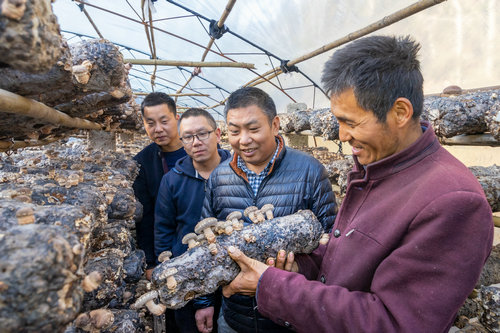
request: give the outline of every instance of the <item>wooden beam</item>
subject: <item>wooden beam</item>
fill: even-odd
[[[207,62],[185,61],[170,60],[148,59],[123,59],[124,63],[129,63],[135,65],[146,65],[169,66],[173,66],[196,67],[225,67],[242,68],[255,69],[255,65],[250,63],[230,62]]]
[[[500,227],[500,215],[499,215],[500,213],[496,212],[498,213],[494,213],[493,218],[493,220],[495,227]]]
[[[489,132],[484,134],[470,135],[459,135],[449,138],[439,138],[439,140],[442,144],[449,145],[454,145],[477,146],[489,146],[496,147],[500,146],[500,142],[495,139]]]
[[[102,125],[79,118],[73,118],[62,112],[47,106],[44,104],[18,95],[2,89],[0,89],[0,112],[22,115],[43,120],[47,122],[71,128],[87,129],[102,130]]]

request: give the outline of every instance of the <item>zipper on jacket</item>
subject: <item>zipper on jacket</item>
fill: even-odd
[[[258,325],[257,310],[257,306],[256,301],[254,297],[252,297],[252,301],[253,309],[254,319],[255,333],[258,333],[259,331]]]

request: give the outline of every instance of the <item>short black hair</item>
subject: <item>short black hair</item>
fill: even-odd
[[[421,47],[409,36],[400,37],[386,36],[371,36],[356,40],[334,53],[325,64],[321,79],[325,89],[330,97],[337,96],[348,89],[353,89],[358,105],[368,111],[372,111],[380,122],[385,122],[387,113],[392,107],[397,98],[405,96],[413,105],[413,119],[419,119],[423,109],[423,77],[420,70],[420,63],[417,58],[417,54]]]
[[[182,120],[187,118],[192,117],[202,116],[206,118],[210,125],[214,131],[217,127],[217,125],[215,120],[211,114],[207,111],[203,109],[197,108],[191,108],[182,113],[178,122],[178,124],[179,128],[182,121]]]
[[[141,104],[141,112],[143,116],[144,114],[144,108],[147,107],[159,105],[163,104],[167,104],[168,107],[171,112],[176,116],[177,112],[176,111],[176,106],[175,102],[170,96],[165,93],[161,92],[152,92],[145,97]]]
[[[275,103],[272,99],[267,93],[260,89],[255,87],[243,87],[231,93],[226,102],[224,111],[226,122],[228,111],[231,109],[246,107],[253,105],[257,106],[263,110],[269,121],[270,124],[277,115]]]

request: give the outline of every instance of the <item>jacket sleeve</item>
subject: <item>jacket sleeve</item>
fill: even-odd
[[[297,254],[295,260],[299,268],[299,273],[303,274],[308,280],[314,280],[319,274],[319,272],[323,258],[326,249],[326,245],[319,245],[319,247],[315,249],[312,253],[308,255],[302,254]]]
[[[314,185],[313,212],[323,226],[325,232],[330,232],[334,223],[337,212],[337,207],[335,198],[330,181],[329,181],[327,172],[323,165],[318,162],[319,173]]]
[[[297,332],[325,332],[333,330],[343,332],[448,332],[456,313],[474,287],[491,249],[493,234],[491,211],[486,201],[479,195],[462,192],[454,195],[445,195],[433,201],[414,218],[406,234],[395,249],[381,262],[371,279],[369,290],[349,290],[339,285],[307,280],[305,276],[270,267],[262,275],[257,293],[259,313],[278,323],[288,322]],[[322,269],[333,273],[335,268],[325,267],[327,263],[323,261]],[[353,253],[353,260],[361,260]]]
[[[171,250],[176,239],[176,231],[177,227],[176,222],[176,208],[174,204],[168,181],[168,174],[163,176],[163,177],[159,187],[155,209],[154,236],[155,254],[156,259],[162,251]]]
[[[217,294],[214,293],[198,297],[193,300],[193,306],[195,310],[197,310],[213,306],[215,306],[215,299],[216,295]]]
[[[213,184],[214,184],[212,176],[213,176],[214,172],[212,172],[212,174],[207,181],[207,188],[205,192],[205,196],[201,213],[201,219],[208,217],[214,217],[213,202]]]
[[[139,169],[139,173],[134,182],[133,187],[135,196],[143,206],[143,216],[141,220],[136,223],[136,230],[138,247],[145,252],[146,258],[147,268],[153,268],[156,262],[154,252],[154,236],[153,232],[154,224],[154,201],[148,189],[146,173],[141,161],[139,159],[135,158],[140,165]]]

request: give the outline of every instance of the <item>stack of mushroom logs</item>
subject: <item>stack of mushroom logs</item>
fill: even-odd
[[[0,265],[0,332],[76,332],[98,330],[117,330],[124,325],[130,328],[129,333],[143,330],[147,323],[138,311],[130,310],[129,306],[146,288],[141,279],[144,270],[144,252],[136,250],[130,229],[142,211],[142,206],[136,202],[131,185],[137,173],[137,165],[126,155],[87,151],[83,145],[72,144],[67,147],[51,145],[55,148],[25,150],[9,157],[1,156],[0,171]]]
[[[270,257],[275,257],[279,250],[291,251],[295,253],[311,253],[320,243],[325,244],[328,240],[328,234],[324,233],[322,226],[312,212],[308,210],[302,210],[290,215],[274,218],[272,205],[268,204],[259,209],[254,206],[248,207],[243,214],[253,222],[245,226],[240,211],[234,211],[228,215],[226,221],[219,221],[215,218],[205,218],[195,226],[195,233],[186,234],[182,242],[188,245],[188,251],[180,256],[170,259],[172,253],[168,252],[160,253],[159,260],[163,262],[153,270],[153,289],[137,299],[132,308],[139,308],[145,305],[154,315],[160,315],[168,308],[176,309],[180,308],[193,298],[215,292],[219,286],[226,285],[234,279],[240,270],[238,265],[231,259],[227,252],[227,247],[231,245],[237,247],[250,257],[263,262]]]
[[[422,119],[429,120],[438,138],[448,138],[462,134],[481,134],[489,131],[496,141],[500,141],[500,102],[499,97],[500,89],[463,93],[457,86],[458,90],[450,91],[445,90],[441,96],[427,96],[424,100]],[[339,127],[338,122],[329,109],[306,110],[306,105],[302,104],[304,109],[296,109],[288,113],[280,113],[280,126],[284,133],[300,132],[310,130],[313,136],[321,136],[326,140],[339,140]]]

